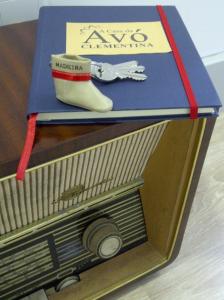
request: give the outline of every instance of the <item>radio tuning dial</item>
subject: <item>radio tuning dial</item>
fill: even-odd
[[[84,232],[83,237],[83,244],[86,249],[93,253],[97,256],[103,259],[107,259],[113,257],[118,253],[122,246],[122,238],[118,228],[116,224],[112,220],[105,218],[99,218],[91,223]]]

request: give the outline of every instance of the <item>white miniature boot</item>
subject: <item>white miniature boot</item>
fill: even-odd
[[[91,60],[80,56],[64,54],[60,54],[56,55],[52,55],[51,58],[52,71],[52,75],[54,79],[54,83],[56,92],[56,98],[65,103],[68,104],[84,108],[93,111],[104,112],[112,110],[113,104],[112,100],[107,97],[100,92],[94,85],[91,80]]]

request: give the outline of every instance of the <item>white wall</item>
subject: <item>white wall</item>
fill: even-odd
[[[0,24],[3,25],[20,22],[27,20],[37,19],[39,7],[43,5],[152,5],[160,3],[161,4],[176,5],[183,18],[188,29],[198,49],[201,56],[203,57],[224,51],[224,19],[223,15],[224,9],[224,0],[172,0],[162,0],[158,1],[154,0],[109,0],[36,0],[0,0]]]

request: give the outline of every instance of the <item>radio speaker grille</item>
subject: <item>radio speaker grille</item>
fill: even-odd
[[[17,229],[55,214],[75,205],[85,203],[86,200],[124,184],[132,181],[140,177],[150,156],[155,149],[167,125],[167,122],[161,122],[154,125],[95,146],[37,167],[28,170],[24,181],[17,182],[14,175],[1,180],[0,183],[0,234],[3,235]]]

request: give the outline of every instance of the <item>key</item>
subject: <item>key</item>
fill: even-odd
[[[147,75],[139,73],[131,72],[125,72],[127,73],[122,73],[117,76],[121,79],[128,79],[126,78],[132,79],[138,81],[143,81],[147,79]]]
[[[112,67],[117,68],[115,69],[120,69],[127,68],[136,67],[138,66],[138,62],[136,61],[128,61],[126,62],[112,65]]]
[[[101,80],[105,80],[103,79],[104,75],[102,74],[103,72],[106,74],[106,78],[110,78],[109,74],[111,74],[115,72],[124,72],[130,71],[135,72],[143,72],[145,68],[142,66],[138,66],[138,62],[136,61],[130,61],[114,65],[109,63],[105,63],[92,61],[91,66],[91,72],[94,78],[96,78],[100,77]],[[112,76],[111,78],[115,77],[111,75]]]
[[[116,69],[123,68],[136,67],[138,66],[138,62],[136,61],[128,61],[123,63],[115,64],[111,64],[107,63],[99,62],[92,61],[91,64],[91,65],[101,67],[106,64],[112,68],[118,68]]]
[[[140,66],[137,61],[129,61],[122,63],[113,65],[109,63],[93,62],[92,61],[91,68],[91,75],[92,77],[101,81],[108,82],[113,81],[119,78],[119,79],[123,79],[127,78],[141,81],[146,79],[148,77],[144,74],[138,74],[141,73],[145,70],[144,66]],[[138,72],[140,73],[135,73]]]
[[[100,79],[99,78],[101,74],[102,67],[102,63],[98,63],[93,61],[91,63],[91,76],[96,79]]]
[[[118,76],[116,71],[111,64],[107,63],[102,63],[100,69],[99,67],[96,71],[95,69],[95,74],[96,78],[102,81],[106,81],[107,82],[115,80]]]
[[[145,70],[144,66],[138,65],[138,62],[136,61],[128,61],[128,62],[117,64],[111,65],[112,67],[113,68],[117,70],[117,71],[124,70],[129,70],[135,72],[141,72]]]
[[[118,73],[119,72],[133,72],[131,73],[136,72],[142,73],[143,71],[144,73],[145,67],[140,65],[135,67],[133,66],[129,67],[125,67],[119,68],[117,70],[116,66],[114,66]]]

